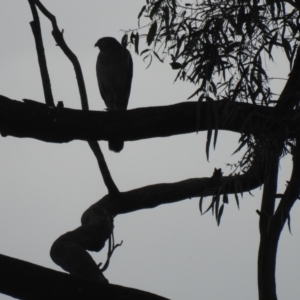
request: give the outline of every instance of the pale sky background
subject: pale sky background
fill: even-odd
[[[253,192],[253,197],[245,194],[240,201],[240,211],[236,206],[234,198],[230,198],[219,228],[210,213],[200,217],[198,205],[199,199],[186,200],[176,204],[164,205],[151,210],[144,210],[115,217],[115,242],[125,241],[115,252],[105,275],[111,283],[132,287],[158,294],[174,300],[257,299],[256,267],[259,238],[258,229],[258,215],[254,212],[260,208],[261,189]],[[79,226],[81,215],[89,206],[104,196],[107,192],[94,157],[86,142],[76,141],[66,144],[52,144],[30,139],[20,139],[12,137],[0,137],[0,230],[0,253],[57,270],[62,270],[50,260],[49,251],[54,240],[62,234]],[[109,152],[107,142],[99,142],[115,181],[121,192],[151,184],[166,182],[174,182],[195,177],[210,177],[215,167],[221,168],[226,176],[231,170],[224,164],[237,161],[239,156],[230,156],[237,147],[238,135],[227,132],[220,132],[216,151],[211,152],[210,162],[206,162],[205,151],[206,132],[126,143],[124,149],[120,154]],[[98,50],[93,46],[100,37],[113,36],[119,40],[124,35],[119,29],[137,28],[137,16],[144,2],[135,0],[86,1],[72,0],[43,0],[44,5],[57,17],[59,28],[65,30],[64,36],[67,43],[77,56],[82,66],[91,110],[104,110],[105,106],[100,96],[96,80],[95,67]],[[0,7],[0,79],[1,87],[0,94],[16,100],[29,99],[44,102],[34,41],[29,23],[32,19],[28,1],[1,0]],[[173,83],[176,74],[167,63],[163,64],[155,61],[148,70],[142,60],[131,48],[134,64],[134,73],[129,108],[163,105],[184,102],[196,87],[180,82]],[[279,299],[297,300],[300,294],[299,278],[300,274],[300,221],[296,219],[300,214],[298,202],[291,214],[292,235],[284,227],[279,246],[277,268],[277,289]],[[73,67],[52,39],[50,23],[41,15],[44,42],[55,101],[63,101],[66,107],[80,109],[80,102]],[[285,57],[280,55],[273,72],[274,76],[287,77],[289,70]],[[282,192],[285,182],[290,176],[291,164],[286,158],[281,164],[281,174],[278,192]],[[105,261],[107,248],[93,255],[97,263]],[[281,92],[284,81],[274,81],[275,91]],[[0,300],[12,299],[0,294]]]

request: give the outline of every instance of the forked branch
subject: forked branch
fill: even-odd
[[[42,44],[42,38],[39,20],[35,5],[39,8],[42,13],[51,21],[53,29],[52,34],[55,40],[64,53],[69,59],[73,65],[75,72],[80,95],[82,110],[87,111],[89,110],[87,95],[83,76],[81,67],[79,62],[75,54],[71,50],[66,43],[63,36],[63,31],[60,31],[57,25],[55,16],[51,14],[39,0],[28,0],[30,4],[34,18],[34,35],[36,42],[37,47],[42,79],[44,84],[48,88],[46,93],[45,91],[45,97],[49,94],[48,98],[46,99],[46,103],[53,101],[52,95],[49,75],[47,71],[46,60],[45,57]],[[88,141],[90,147],[96,157],[104,182],[110,194],[115,194],[119,192],[117,187],[114,182],[112,178],[108,168],[104,157],[99,145],[96,141]],[[45,69],[46,71],[41,71]],[[50,96],[50,100],[47,100],[49,98]]]
[[[50,79],[47,66],[46,58],[44,50],[40,24],[38,13],[36,9],[35,2],[34,0],[28,0],[32,13],[33,17],[33,21],[30,22],[30,23],[35,40],[36,47],[41,76],[43,86],[45,101],[48,106],[52,106],[53,107],[55,106],[52,93]]]

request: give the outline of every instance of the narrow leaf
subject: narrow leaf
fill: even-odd
[[[286,53],[286,55],[289,61],[291,61],[291,47],[289,42],[288,41],[288,40],[283,37],[282,36],[282,41],[283,47]]]
[[[153,52],[154,54],[158,59],[162,64],[163,62],[163,61],[154,50]]]
[[[290,217],[290,213],[287,218],[287,221],[290,234],[292,235],[291,229],[291,225],[290,221],[291,221]]]
[[[211,140],[213,127],[212,120],[212,116],[210,106],[210,101],[207,97],[208,101],[206,101],[207,106],[206,115],[207,134],[206,149],[206,153],[207,159],[209,162],[209,151]]]
[[[176,70],[177,69],[181,69],[182,68],[182,64],[177,62],[172,62],[174,63],[170,63],[170,64],[172,68],[172,69]]]
[[[216,220],[218,221],[219,210],[220,196],[221,195],[217,195],[214,197],[215,201],[215,206]]]
[[[137,32],[135,36],[135,43],[134,41],[135,50],[136,54],[139,54],[139,48],[138,50],[139,46],[139,33]]]
[[[141,17],[146,8],[146,5],[144,5],[138,15],[138,19]]]
[[[156,34],[157,28],[157,21],[153,22],[153,23],[150,28],[147,36],[147,42],[148,46],[152,43]]]
[[[277,41],[278,33],[277,31],[270,40],[269,45],[269,56],[271,56],[272,48],[275,44],[276,46]]]
[[[145,53],[149,51],[150,51],[150,49],[146,49],[142,51],[140,55],[141,56]]]
[[[154,3],[153,7],[150,13],[150,18],[152,21],[153,16],[157,14],[158,11],[163,0],[159,0],[155,3]]]
[[[199,207],[201,215],[203,214],[203,209],[202,211],[203,203],[203,199],[205,198],[201,197],[200,198],[199,203]]]
[[[219,227],[221,219],[224,209],[224,204],[221,205],[223,206],[221,206],[218,214],[217,224]]]
[[[124,35],[122,38],[121,43],[123,47],[127,47],[128,43],[128,36],[129,35],[125,34]]]
[[[235,197],[238,209],[239,209],[239,198],[237,194],[235,192]]]
[[[229,195],[225,194],[223,196],[223,203],[228,204],[228,196]]]

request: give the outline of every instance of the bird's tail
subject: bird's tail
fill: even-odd
[[[116,152],[120,152],[123,149],[124,145],[124,141],[120,140],[110,140],[108,144],[109,145],[109,149],[112,151]]]

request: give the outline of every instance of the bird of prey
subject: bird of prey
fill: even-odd
[[[132,77],[133,75],[133,64],[130,52],[113,37],[105,37],[98,40],[94,47],[99,47],[100,52],[97,59],[96,70],[99,88],[101,96],[105,103],[107,108],[109,111],[126,110],[130,94]],[[109,149],[115,152],[119,152],[123,149],[124,141],[117,139],[109,140]]]

